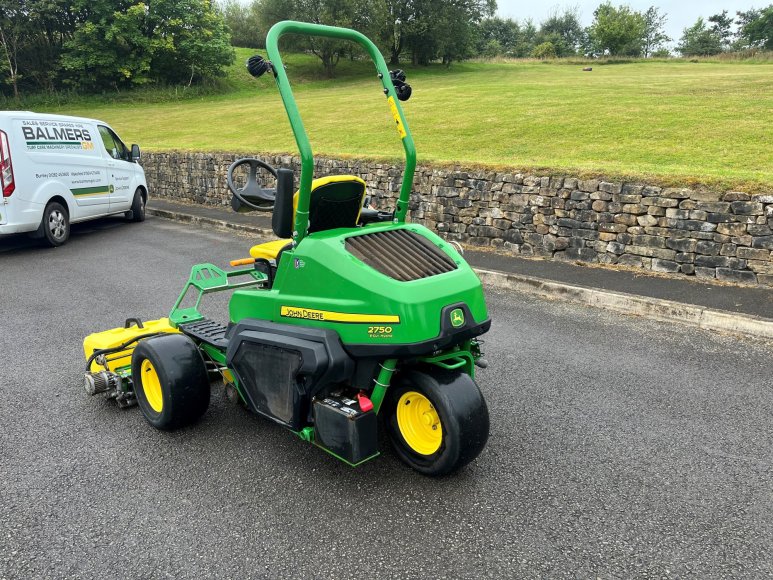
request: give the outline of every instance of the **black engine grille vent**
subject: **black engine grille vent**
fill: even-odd
[[[455,262],[434,244],[422,236],[405,229],[397,229],[350,237],[346,241],[346,250],[376,270],[394,279],[401,281],[412,281],[452,271],[457,269]]]

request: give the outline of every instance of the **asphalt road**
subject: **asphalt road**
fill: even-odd
[[[491,438],[483,454],[460,474],[439,480],[425,478],[404,467],[388,448],[374,461],[355,470],[227,401],[221,389],[215,389],[209,411],[197,425],[171,434],[152,430],[136,408],[125,411],[82,391],[83,335],[119,325],[127,317],[155,318],[167,314],[194,262],[221,263],[245,255],[249,240],[151,218],[142,225],[109,220],[74,228],[72,240],[63,248],[44,250],[22,237],[0,240],[0,578],[408,577],[461,578],[770,577],[773,573],[773,345],[513,295],[488,294],[494,325],[484,344],[490,367],[478,375],[491,412]]]

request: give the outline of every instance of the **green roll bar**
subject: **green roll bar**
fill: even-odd
[[[294,21],[283,21],[272,26],[268,33],[266,41],[268,56],[273,66],[276,82],[290,122],[301,157],[301,173],[293,239],[296,244],[308,234],[310,194],[314,168],[312,149],[293,95],[278,48],[278,41],[284,34],[293,34],[328,37],[356,42],[364,48],[374,62],[381,82],[405,152],[406,163],[400,193],[395,212],[395,222],[400,223],[404,222],[408,208],[416,163],[416,155],[413,140],[401,108],[384,59],[376,45],[365,36],[355,30]]]

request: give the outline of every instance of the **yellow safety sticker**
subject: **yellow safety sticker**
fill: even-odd
[[[371,324],[382,324],[386,323],[399,324],[400,322],[399,316],[395,315],[367,314],[362,314],[335,312],[292,306],[281,306],[280,313],[282,317],[333,322]]]
[[[393,96],[389,96],[388,101],[392,115],[396,123],[398,133],[399,133],[403,140],[407,135],[401,119],[400,114],[398,110]]]

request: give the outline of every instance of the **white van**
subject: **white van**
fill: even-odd
[[[44,239],[52,246],[59,246],[68,240],[71,223],[122,213],[135,221],[144,221],[148,190],[144,172],[138,162],[140,152],[137,144],[128,148],[106,123],[92,119],[18,111],[0,111],[0,185],[2,192],[0,199],[0,235],[27,232]]]

